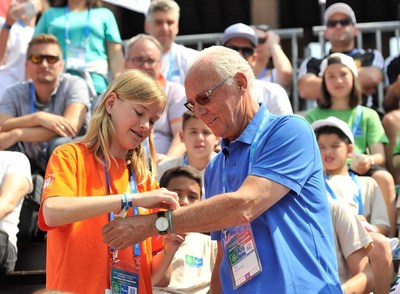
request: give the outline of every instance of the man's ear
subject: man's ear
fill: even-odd
[[[180,140],[183,144],[184,142],[184,135],[183,131],[179,131],[179,134]]]
[[[350,158],[353,156],[353,143],[352,145],[351,143],[347,145],[347,157]]]
[[[108,114],[111,114],[111,111],[114,106],[117,99],[117,96],[115,92],[111,92],[106,99],[105,103],[105,107]]]
[[[234,78],[236,81],[236,82],[241,94],[243,94],[247,88],[248,86],[248,82],[247,78],[245,74],[241,72],[237,72]]]

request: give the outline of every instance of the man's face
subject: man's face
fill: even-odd
[[[52,85],[57,82],[59,76],[63,68],[63,63],[61,57],[61,52],[58,46],[54,44],[38,44],[33,46],[28,54],[27,59],[25,64],[26,70],[27,75],[32,79],[33,83],[48,84]],[[58,61],[54,62],[55,58],[53,57],[58,57]]]
[[[139,41],[131,47],[125,59],[125,69],[140,69],[146,72],[153,77],[156,78],[160,75],[161,71],[161,53],[158,47],[150,40],[143,39]]]
[[[158,11],[153,13],[150,20],[145,22],[145,32],[153,36],[161,43],[163,47],[165,52],[169,50],[177,35],[179,30],[178,16],[172,11]]]
[[[243,105],[244,101],[242,95],[244,88],[247,84],[243,82],[245,78],[244,74],[238,73],[232,77],[219,77],[215,74],[205,71],[198,73],[193,70],[186,76],[185,85],[187,100],[194,104],[194,112],[197,118],[202,119],[207,126],[211,129],[215,136],[225,138],[232,140],[236,139],[240,134],[242,130],[242,125],[245,120],[244,115],[245,110]],[[196,102],[196,97],[211,89],[220,84],[221,84],[210,96],[210,101],[206,104],[202,105]],[[199,64],[198,67],[203,69],[206,65]],[[222,85],[220,82],[227,80]]]
[[[333,46],[347,45],[354,41],[354,39],[358,32],[358,30],[351,21],[350,17],[342,13],[334,13],[329,19],[327,23],[327,27],[325,33],[325,38],[331,42]]]
[[[232,49],[239,52],[240,54],[250,65],[252,68],[255,64],[256,60],[256,56],[255,49],[252,43],[248,40],[244,38],[238,37],[237,38],[233,38],[228,41],[224,46]]]

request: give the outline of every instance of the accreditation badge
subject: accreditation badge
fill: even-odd
[[[85,71],[86,65],[86,50],[85,46],[73,46],[69,45],[71,46],[67,46],[66,55],[66,69],[68,70],[72,70]]]
[[[223,243],[227,257],[228,257],[232,276],[233,286],[236,289],[246,283],[263,270],[262,269],[261,265],[252,230],[250,223],[242,225],[229,229],[223,231]]]
[[[135,294],[139,293],[139,274],[140,276],[139,268],[133,263],[128,262],[120,260],[113,260],[112,258],[110,266],[110,285],[112,294]]]

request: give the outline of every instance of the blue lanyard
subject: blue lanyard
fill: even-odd
[[[29,89],[30,105],[30,113],[34,113],[36,111],[35,104],[35,91],[34,87],[33,82],[29,82]]]
[[[268,71],[268,67],[265,67],[262,72],[258,75],[257,79],[261,79],[265,76]]]
[[[186,154],[185,154],[183,158],[183,165],[186,166],[188,165],[188,158]]]
[[[129,177],[129,184],[131,192],[131,193],[136,194],[137,192],[137,184],[134,172],[130,170]],[[103,158],[103,163],[105,174],[106,181],[108,190],[108,194],[111,195],[111,187],[110,178],[106,165],[104,157]],[[141,244],[138,243],[134,244],[134,256],[140,256],[140,245]],[[138,215],[139,211],[137,206],[136,205],[133,209],[134,215]],[[109,216],[110,221],[114,220],[115,217],[113,212],[110,212],[110,218]]]
[[[355,139],[356,136],[356,134],[362,115],[362,108],[359,104],[357,107],[356,119],[355,117],[355,119],[352,130],[352,133]]]
[[[179,75],[179,71],[178,70],[174,70],[175,60],[176,57],[174,53],[173,55],[172,47],[171,47],[169,55],[169,66],[167,75],[166,80],[170,81],[173,76],[178,75]]]
[[[353,199],[358,205],[358,213],[359,215],[363,215],[363,202],[361,189],[356,176],[353,172],[349,171],[349,173],[358,190],[358,194],[353,195]],[[324,174],[325,182],[326,189],[332,199],[337,200],[337,197],[334,192],[330,186],[328,182],[328,176],[325,172]]]
[[[251,144],[249,158],[249,162],[248,173],[249,173],[251,169],[253,164],[256,147],[257,144],[262,132],[263,131],[270,116],[268,112],[265,109],[263,118],[258,128],[253,140]],[[222,192],[225,193],[230,190],[228,189],[227,174],[227,156],[223,156],[225,157],[223,161],[222,182]]]
[[[70,10],[68,4],[65,8],[65,12],[64,13],[66,21],[65,22],[65,39],[67,44],[69,44],[71,41],[69,35],[69,28],[70,30],[69,23],[69,14]],[[87,42],[89,35],[90,31],[89,29],[90,13],[90,9],[88,9],[86,22],[84,34],[85,42]]]

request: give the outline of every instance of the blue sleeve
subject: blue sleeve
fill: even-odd
[[[302,118],[295,116],[288,116],[278,120],[277,117],[271,119],[270,126],[260,142],[255,152],[254,163],[250,173],[252,175],[263,177],[271,180],[287,187],[292,190],[298,195],[302,188],[312,174],[321,170],[322,165],[314,133],[310,125]]]

